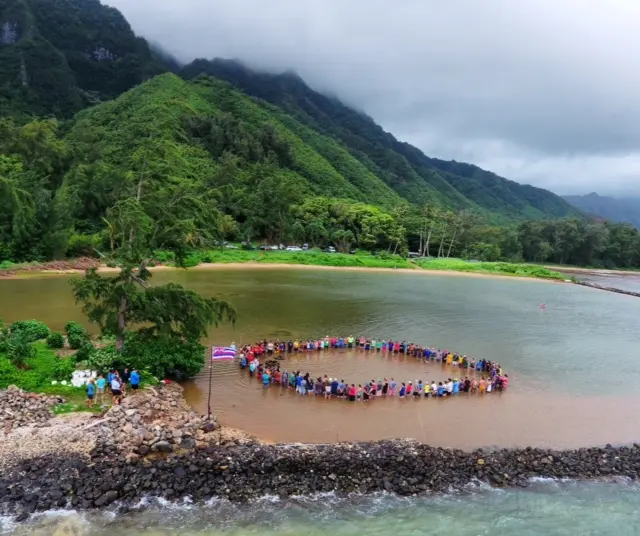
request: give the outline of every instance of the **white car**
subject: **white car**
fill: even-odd
[[[291,251],[296,252],[303,251],[301,247],[297,246],[287,246],[286,249],[286,251]]]

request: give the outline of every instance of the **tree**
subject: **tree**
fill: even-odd
[[[209,198],[191,189],[187,183],[180,187],[171,185],[160,186],[152,183],[144,194],[136,183],[129,197],[118,202],[108,211],[105,220],[109,230],[111,251],[99,254],[107,261],[117,266],[119,270],[115,277],[103,277],[95,269],[89,270],[83,278],[72,280],[74,296],[91,322],[98,324],[102,333],[116,335],[116,350],[123,352],[127,330],[138,327],[137,334],[147,337],[168,337],[187,342],[193,342],[204,336],[208,327],[224,321],[235,321],[236,314],[231,304],[215,298],[205,298],[176,284],[152,287],[148,284],[152,274],[148,268],[156,249],[173,251],[178,266],[183,266],[188,248],[208,245],[218,235],[222,217]]]

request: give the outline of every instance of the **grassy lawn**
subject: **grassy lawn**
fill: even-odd
[[[545,267],[537,265],[501,262],[473,262],[460,259],[416,259],[415,262],[421,268],[427,270],[438,270],[479,273],[520,277],[524,277],[557,280],[566,280],[567,276],[558,272],[553,271]]]
[[[204,263],[253,263],[276,264],[309,265],[345,267],[400,268],[415,268],[406,258],[397,255],[384,254],[378,255],[372,255],[365,252],[352,254],[336,253],[325,253],[319,250],[311,250],[298,252],[278,251],[249,251],[238,249],[226,249],[224,250],[213,250],[193,253],[187,259],[187,266],[194,266]]]
[[[4,354],[0,353],[0,389],[4,389],[11,385],[15,385],[28,392],[43,393],[62,396],[66,399],[67,403],[55,408],[53,413],[65,413],[71,411],[82,411],[89,410],[86,406],[86,392],[84,387],[77,388],[70,385],[51,385],[53,368],[56,360],[56,350],[49,349],[44,342],[37,342],[32,344],[36,350],[35,356],[27,361],[27,368],[23,370],[15,368]],[[97,411],[96,407],[91,411]]]
[[[250,263],[308,265],[344,267],[397,268],[452,271],[559,280],[566,280],[567,276],[539,265],[501,262],[473,262],[455,258],[408,259],[398,255],[381,254],[376,256],[366,252],[359,252],[354,254],[332,253],[325,253],[318,250],[312,250],[300,252],[274,251],[252,251],[226,249],[193,253],[187,260],[187,266],[196,266],[203,263]]]

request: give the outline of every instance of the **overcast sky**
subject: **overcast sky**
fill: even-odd
[[[359,106],[395,136],[419,147],[429,156],[471,162],[511,179],[551,189],[558,193],[588,193],[594,190],[602,194],[640,193],[640,0],[161,0],[103,0],[121,10],[138,34],[157,42],[184,62],[199,57],[235,58],[268,70],[295,69],[313,88],[333,93],[347,103]]]

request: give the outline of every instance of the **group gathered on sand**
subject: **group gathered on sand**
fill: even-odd
[[[248,369],[250,375],[260,379],[264,388],[275,386],[293,390],[302,395],[313,395],[328,398],[342,398],[351,401],[367,401],[376,397],[433,397],[442,398],[462,393],[481,394],[507,390],[509,380],[508,375],[504,373],[499,363],[483,359],[477,361],[456,353],[406,342],[349,337],[327,337],[318,340],[261,341],[242,347],[239,352],[241,369]],[[464,376],[450,378],[446,381],[424,382],[420,380],[397,383],[394,378],[374,379],[357,384],[326,376],[314,378],[308,373],[304,374],[300,371],[281,370],[278,358],[287,353],[309,352],[346,348],[356,348],[364,352],[403,354],[428,363],[436,362],[464,372]],[[261,358],[267,359],[263,364]]]

